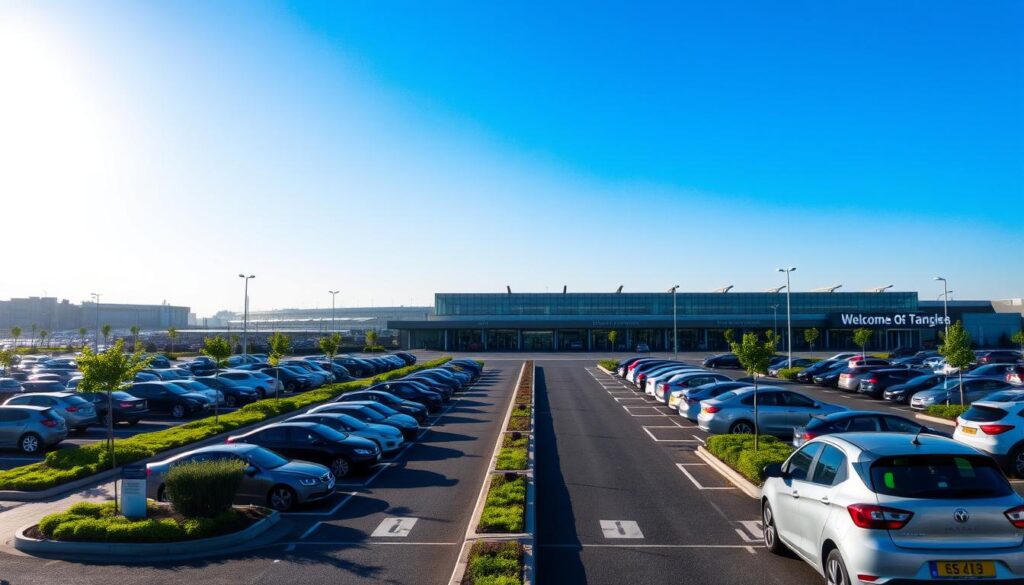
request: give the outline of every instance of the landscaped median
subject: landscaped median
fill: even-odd
[[[439,366],[451,359],[444,357],[435,360],[398,369],[367,379],[330,385],[311,391],[280,399],[268,398],[248,405],[230,414],[221,415],[218,420],[211,416],[161,431],[140,434],[130,438],[115,441],[115,454],[117,466],[138,461],[168,450],[178,448],[265,421],[274,417],[330,400],[346,392],[364,389],[374,384],[398,378],[419,370]],[[78,448],[56,450],[47,454],[44,461],[0,472],[0,490],[11,490],[31,492],[44,490],[93,475],[111,469],[108,452],[103,442]]]
[[[767,465],[784,462],[794,450],[790,445],[774,437],[762,435],[758,437],[758,449],[754,450],[754,436],[749,434],[712,435],[708,440],[706,448],[699,448],[697,454],[744,492],[753,497],[758,497],[761,486],[764,482],[763,470]]]
[[[961,405],[934,405],[927,408],[924,413],[918,413],[914,416],[923,421],[940,425],[955,426],[957,418],[966,411],[970,407]]]
[[[619,365],[619,361],[614,359],[603,359],[598,361],[598,365],[607,371],[611,373],[615,373]]]

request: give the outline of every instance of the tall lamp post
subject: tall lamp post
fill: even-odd
[[[94,353],[98,353],[98,348],[100,332],[100,293],[90,293],[90,296],[93,297],[96,305],[96,328],[94,342]]]
[[[948,287],[948,283],[946,278],[939,276],[937,276],[933,279],[937,281],[942,281],[943,285],[943,297],[944,309],[945,331],[945,335],[948,336],[949,323],[948,312],[948,296],[949,292]]]
[[[773,310],[773,332],[777,337],[777,310],[780,306],[778,304],[774,304],[770,306]]]
[[[678,343],[677,320],[677,311],[676,294],[680,285],[675,285],[668,290],[672,295],[673,305],[673,343],[674,359],[678,361]]]
[[[332,295],[331,329],[332,334],[335,330],[335,296],[341,291],[335,290],[333,291],[329,290],[328,293]]]
[[[796,270],[796,267],[791,267],[787,269],[779,268],[776,271],[786,273],[786,293],[787,321],[787,348],[788,360],[787,365],[792,366],[792,338],[791,315],[791,296],[790,273]]]
[[[249,275],[241,274],[237,275],[245,281],[244,292],[243,324],[242,345],[242,354],[247,356],[247,329],[248,307],[248,280],[255,278],[255,275]]]

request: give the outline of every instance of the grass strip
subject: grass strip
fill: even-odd
[[[926,414],[932,416],[950,420],[955,420],[969,408],[969,406],[959,405],[934,405],[928,407],[926,410]]]
[[[523,546],[517,542],[492,542],[478,541],[473,544],[470,550],[467,569],[462,582],[463,585],[521,585],[523,569]]]
[[[147,519],[129,519],[116,513],[113,501],[99,504],[86,502],[77,503],[65,511],[48,515],[39,522],[38,529],[39,535],[53,540],[87,542],[118,542],[143,543],[183,541],[217,536],[243,530],[263,516],[262,512],[254,515],[255,509],[230,509],[212,518],[188,518],[175,513],[169,506],[158,506],[150,500],[147,507]]]
[[[763,472],[764,467],[772,463],[781,463],[788,458],[793,449],[790,445],[774,437],[763,435],[759,437],[759,449],[754,451],[754,436],[749,434],[712,435],[707,442],[707,450],[756,485],[762,485],[764,481]]]
[[[598,361],[598,365],[613,373],[617,370],[620,361],[613,359],[603,359]]]
[[[183,424],[166,430],[139,434],[130,438],[115,441],[116,463],[121,465],[150,457],[160,452],[190,444],[220,434],[262,422],[267,419],[319,403],[329,401],[346,392],[364,389],[374,384],[398,378],[419,370],[440,366],[451,358],[444,357],[435,360],[398,369],[370,378],[344,383],[333,384],[300,394],[280,399],[269,398],[249,404],[230,414],[221,415],[218,422],[212,416]],[[77,448],[55,450],[46,454],[44,461],[0,471],[0,490],[39,491],[101,472],[112,467],[105,444],[98,443]]]
[[[526,476],[514,474],[493,474],[491,478],[491,482],[477,529],[481,533],[523,533],[525,519],[524,515],[527,481]]]
[[[524,470],[527,468],[528,456],[528,446],[529,436],[517,433],[506,433],[504,437],[502,445],[497,457],[496,469],[501,471],[510,470]]]

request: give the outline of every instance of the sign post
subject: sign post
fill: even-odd
[[[124,516],[133,519],[142,519],[146,517],[146,469],[144,465],[123,465],[121,474],[122,494],[121,508]]]

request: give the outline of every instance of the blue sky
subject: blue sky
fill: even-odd
[[[796,265],[795,291],[842,283],[847,291],[887,284],[934,299],[936,273],[948,277],[956,299],[1024,296],[1024,274],[1019,268],[1024,167],[1024,6],[1015,2],[705,3],[544,3],[492,6],[487,3],[183,2],[6,2],[0,9],[0,41],[13,92],[0,98],[0,122],[17,129],[0,137],[0,153],[12,172],[0,173],[0,187],[19,218],[11,237],[36,239],[41,255],[81,256],[80,241],[98,252],[54,270],[44,263],[0,276],[0,297],[46,293],[80,300],[96,289],[112,300],[190,304],[202,315],[241,304],[239,270],[257,274],[251,300],[257,308],[326,305],[334,288],[342,305],[429,304],[435,291],[558,290],[662,290],[673,284],[699,291],[734,283],[736,290],[764,290],[778,282],[777,266]]]

